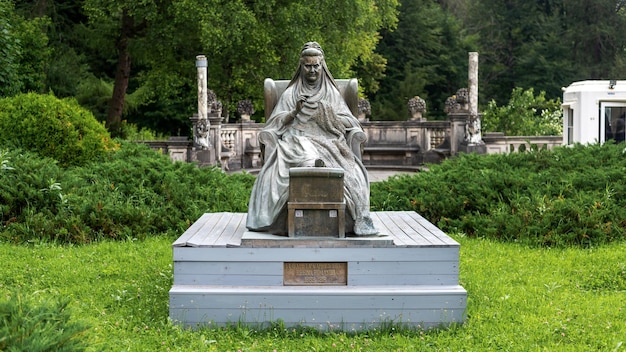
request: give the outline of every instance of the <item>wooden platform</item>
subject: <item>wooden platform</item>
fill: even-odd
[[[349,330],[367,329],[385,322],[427,327],[463,321],[467,295],[466,291],[458,284],[459,244],[415,212],[374,212],[371,217],[382,235],[373,237],[317,238],[300,237],[294,238],[247,231],[245,227],[246,213],[206,213],[173,243],[174,265],[174,284],[170,292],[170,318],[187,326],[193,326],[211,323],[221,325],[232,323],[263,324],[281,319],[288,326],[301,325]],[[290,285],[287,277],[287,265],[292,263],[321,264],[340,270],[345,267],[346,279],[339,284]]]
[[[374,223],[381,235],[373,237],[349,237],[345,239],[336,239],[330,241],[369,242],[383,239],[389,241],[389,247],[459,247],[459,244],[417,213],[413,212],[371,212]],[[198,220],[180,237],[173,243],[173,247],[242,247],[242,237],[247,233],[251,236],[258,235],[277,240],[283,239],[287,242],[297,242],[298,239],[255,232],[249,232],[246,228],[246,213],[206,213]],[[322,239],[321,244],[326,243]]]

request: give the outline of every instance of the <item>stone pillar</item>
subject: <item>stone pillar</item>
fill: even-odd
[[[198,55],[196,58],[197,73],[198,113],[191,118],[193,129],[193,139],[192,160],[197,161],[200,166],[211,165],[216,165],[216,150],[211,144],[211,124],[208,118],[210,110],[208,103],[208,92],[207,85],[208,77],[207,60],[204,55]]]
[[[450,155],[454,156],[460,152],[466,151],[466,148],[461,146],[464,144],[465,130],[468,119],[468,115],[464,112],[459,111],[457,112],[453,112],[448,114],[450,122],[449,140],[450,142]]]
[[[479,144],[483,143],[482,140],[480,118],[478,111],[478,52],[469,52],[468,78],[469,98],[469,119],[467,125],[467,131],[466,142],[469,144]]]
[[[211,165],[215,165],[219,162],[222,163],[222,169],[226,166],[223,159],[225,150],[221,138],[221,132],[222,116],[215,112],[211,112],[208,117],[208,121],[210,121],[210,137],[212,142],[212,149],[215,151],[211,155],[213,159],[211,161]],[[228,162],[226,159],[226,164]]]
[[[198,119],[194,129],[194,146],[203,150],[207,150],[211,149],[209,130],[210,130],[210,124],[208,118],[209,109],[208,104],[207,73],[207,58],[203,55],[198,55],[196,59],[198,91],[198,113],[197,117]]]
[[[478,52],[470,52],[469,55],[468,81],[469,93],[469,105],[470,115],[474,116],[478,115]]]

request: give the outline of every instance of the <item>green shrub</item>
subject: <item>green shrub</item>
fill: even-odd
[[[483,131],[496,132],[502,132],[510,136],[562,135],[562,111],[559,99],[553,100],[547,100],[545,96],[545,91],[542,91],[535,97],[533,88],[525,90],[518,87],[513,90],[508,104],[504,106],[497,106],[495,100],[491,100],[483,113],[482,124]]]
[[[603,145],[581,146],[510,154],[488,155],[462,154],[439,165],[430,165],[430,171],[411,176],[400,176],[371,185],[371,210],[415,210],[446,231],[461,231],[472,237],[486,237],[538,246],[596,245],[626,239],[626,162],[623,145],[607,143]],[[192,164],[176,162],[144,145],[120,141],[121,147],[98,162],[65,168],[60,167],[55,160],[20,150],[0,150],[0,240],[18,243],[46,240],[68,243],[87,243],[101,238],[124,239],[166,234],[179,235],[205,212],[246,212],[254,177],[246,173],[229,175],[216,168],[199,168]]]
[[[417,211],[446,231],[462,231],[471,236],[486,237],[546,246],[592,245],[626,240],[626,159],[624,155],[624,146],[609,143],[602,145],[563,147],[550,151],[544,150],[522,153],[491,155],[464,154],[438,165],[432,165],[429,171],[413,176],[395,177],[385,182],[372,184],[372,207],[376,210],[412,210]]]
[[[0,299],[0,351],[28,351],[32,352],[43,351],[85,351],[89,345],[86,338],[87,327],[84,323],[72,320],[68,305],[70,299],[62,298],[51,300],[36,300],[36,296],[30,298],[18,293],[13,293]]]
[[[116,147],[103,125],[96,120],[90,112],[80,106],[73,100],[66,99],[62,100],[50,95],[42,95],[31,93],[18,95],[14,97],[0,99],[0,145],[37,152],[43,156],[52,158],[58,161],[61,166],[78,165],[83,165],[89,162],[101,159],[110,150]]]
[[[222,211],[245,212],[254,178],[247,174],[228,175],[217,168],[200,168],[188,163],[172,163],[168,157],[151,150],[147,146],[121,141],[121,148],[99,162],[77,167],[61,168],[52,159],[42,158],[32,153],[16,151],[0,153],[7,169],[0,171],[0,219],[3,226],[0,230],[0,239],[17,243],[42,240],[51,240],[63,243],[86,243],[102,238],[122,239],[136,238],[167,233],[181,234],[204,213]]]

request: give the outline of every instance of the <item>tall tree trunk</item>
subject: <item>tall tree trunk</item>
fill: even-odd
[[[119,36],[116,43],[116,48],[118,52],[118,60],[112,98],[110,102],[106,120],[106,126],[113,136],[119,136],[121,125],[121,117],[123,112],[125,96],[128,86],[130,76],[131,64],[131,59],[129,51],[129,40],[133,33],[133,19],[128,15],[125,9],[122,15],[122,25]]]

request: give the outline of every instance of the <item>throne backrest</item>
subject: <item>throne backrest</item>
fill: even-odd
[[[270,78],[266,78],[264,84],[264,97],[265,119],[268,120],[276,105],[279,98],[286,89],[290,81],[288,80],[274,80]],[[358,116],[358,79],[340,79],[335,80],[341,94],[350,110],[354,116]],[[357,158],[360,160],[362,155],[363,145],[367,138],[364,132],[359,129],[355,129],[346,133],[346,141]],[[276,135],[267,131],[260,131],[258,135],[258,139],[261,146],[261,159],[264,161],[266,157],[272,154],[275,149],[278,139]]]
[[[266,78],[264,82],[264,101],[265,117],[266,121],[270,116],[280,97],[286,89],[290,81],[291,80],[274,80],[270,78]],[[343,98],[354,116],[358,116],[358,80],[354,78],[350,79],[336,79],[335,81]]]

